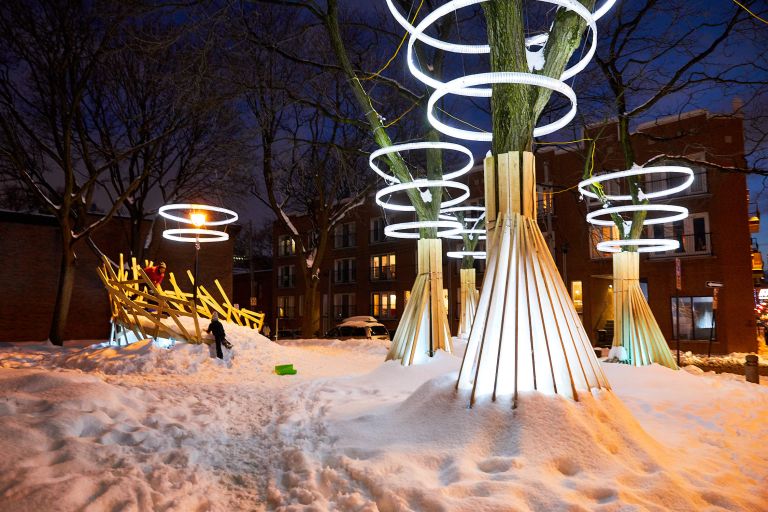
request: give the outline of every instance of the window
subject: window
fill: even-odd
[[[334,248],[347,248],[356,246],[355,229],[355,222],[347,223],[336,226],[334,233]]]
[[[590,241],[590,257],[593,259],[604,259],[609,258],[612,254],[597,250],[597,244],[601,242],[619,238],[617,234],[614,238],[615,227],[607,226],[599,226],[589,225]]]
[[[353,283],[356,279],[356,258],[344,258],[334,260],[334,283]]]
[[[386,238],[384,232],[386,224],[384,217],[378,217],[370,220],[370,243],[378,243],[385,242]]]
[[[295,286],[295,265],[284,265],[278,267],[278,282],[277,284],[278,288],[291,288]]]
[[[279,318],[283,318],[290,319],[295,318],[296,309],[295,308],[296,300],[296,296],[277,296],[277,311]]]
[[[680,246],[677,250],[651,253],[650,257],[668,257],[672,255],[706,255],[712,253],[711,241],[709,229],[709,220],[707,211],[691,214],[686,219],[667,224],[658,224],[647,227],[647,235],[652,238],[677,240]]]
[[[278,256],[290,256],[295,255],[295,242],[291,235],[280,235],[278,238]]]
[[[571,296],[577,313],[583,313],[583,292],[582,281],[571,281]]]
[[[371,315],[379,319],[391,319],[397,317],[396,304],[396,292],[375,292],[371,294]]]
[[[654,173],[645,176],[645,185],[644,190],[647,192],[656,192],[667,189],[672,188],[681,184],[688,178],[685,175],[676,173]],[[680,165],[691,168],[694,173],[694,179],[689,187],[675,194],[675,196],[680,196],[701,194],[707,192],[707,172],[706,168],[692,164],[686,163],[681,164],[674,162],[666,162],[665,165]],[[705,154],[688,155],[693,159],[704,159]]]
[[[355,316],[356,312],[356,295],[352,293],[341,293],[333,295],[334,303],[334,308],[333,312],[334,318],[338,321],[348,317]]]
[[[395,279],[396,273],[395,274],[396,266],[396,255],[392,253],[381,255],[371,256],[371,280],[375,281],[382,280],[391,280]]]
[[[713,297],[709,296],[691,297],[679,297],[679,329],[678,326],[678,315],[677,298],[671,297],[671,307],[673,330],[673,337],[677,339],[678,333],[681,340],[703,340],[716,339],[716,328],[714,324],[713,301]]]

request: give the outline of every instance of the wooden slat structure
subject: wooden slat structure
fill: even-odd
[[[391,347],[386,359],[390,360],[395,359],[400,361],[402,365],[406,366],[424,361],[438,350],[453,352],[449,325],[443,297],[442,253],[442,241],[438,239],[419,239],[418,244],[418,270],[411,294],[392,342]]]
[[[613,254],[613,296],[615,321],[613,347],[624,347],[624,357],[619,359],[624,363],[640,366],[657,363],[672,369],[678,369],[676,362],[646,300],[639,283],[639,252],[620,252]]]
[[[133,333],[137,339],[155,338],[159,337],[186,341],[192,343],[200,343],[204,341],[201,318],[210,319],[214,311],[218,313],[221,319],[259,331],[263,325],[265,314],[234,307],[218,281],[214,281],[224,301],[222,305],[202,286],[198,287],[198,302],[197,307],[192,299],[193,294],[182,291],[173,273],[169,273],[168,278],[171,288],[167,290],[153,284],[142,268],[133,257],[130,267],[125,264],[124,255],[120,254],[118,269],[104,257],[102,267],[96,269],[108,292],[112,317],[111,342],[127,341],[127,333]],[[188,328],[181,320],[185,318],[192,318],[193,328]],[[144,262],[148,267],[152,262]]]
[[[478,299],[479,295],[476,286],[476,273],[474,268],[468,269],[460,269],[460,314],[458,331],[457,336],[464,339],[468,338],[469,336],[476,312]]]
[[[487,264],[477,309],[456,387],[471,392],[470,404],[474,404],[477,398],[511,396],[515,405],[519,393],[529,391],[558,394],[578,400],[578,393],[610,388],[536,221],[536,204],[534,158],[532,153],[512,152],[485,159],[487,238]]]

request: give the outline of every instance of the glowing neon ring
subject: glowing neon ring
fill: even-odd
[[[463,238],[462,234],[475,235],[480,235],[476,238],[479,240],[486,240],[487,236],[486,234],[486,230],[482,229],[463,228],[454,235],[448,235],[444,237],[449,239],[462,240]]]
[[[222,231],[193,228],[179,228],[177,229],[168,229],[163,231],[163,237],[169,240],[184,242],[198,242],[202,243],[207,242],[214,242],[225,241],[229,239],[229,234]],[[183,235],[196,235],[194,236],[181,236]]]
[[[376,150],[369,156],[369,166],[379,175],[388,181],[399,182],[400,180],[395,176],[382,171],[375,163],[375,159],[381,156],[393,153],[398,153],[402,151],[409,151],[415,149],[428,149],[437,148],[461,152],[468,157],[468,161],[466,165],[456,171],[444,174],[443,179],[448,180],[456,178],[465,174],[470,171],[474,164],[474,157],[471,151],[467,148],[458,144],[446,142],[419,142],[415,143],[399,144]]]
[[[200,226],[217,226],[229,224],[238,220],[238,214],[234,211],[223,208],[208,205],[198,204],[169,204],[161,207],[158,212],[164,218],[186,224],[192,224],[191,218],[178,216],[168,213],[169,211],[178,210],[184,210],[207,211],[225,214],[227,217],[222,220],[214,221],[205,220]]]
[[[642,198],[647,199],[652,199],[672,195],[689,187],[694,179],[694,173],[690,168],[678,166],[661,166],[657,167],[639,168],[605,174],[581,181],[578,185],[578,190],[585,196],[598,199],[599,196],[586,188],[591,185],[625,177],[643,175],[666,173],[675,173],[684,175],[688,178],[681,185],[655,192],[649,193],[643,192]],[[605,194],[604,198],[611,201],[633,200],[632,195],[613,195]]]
[[[446,254],[447,257],[452,258],[462,258],[466,256],[472,257],[478,259],[486,259],[486,251],[448,251]]]
[[[375,197],[376,203],[383,208],[391,210],[411,212],[415,211],[415,207],[411,205],[402,205],[386,203],[381,200],[381,197],[390,194],[400,191],[411,189],[443,187],[462,190],[462,194],[459,197],[450,199],[441,203],[441,208],[455,205],[463,201],[469,197],[470,192],[468,186],[459,182],[443,180],[425,180],[422,179],[404,183],[399,183],[385,187],[377,192]]]
[[[427,112],[428,120],[433,127],[444,134],[460,139],[489,142],[492,140],[492,133],[460,129],[445,124],[436,118],[433,112],[434,107],[438,100],[448,94],[456,94],[466,96],[491,97],[490,89],[475,89],[471,87],[482,84],[496,84],[500,83],[523,84],[547,88],[560,93],[567,97],[571,103],[571,108],[560,120],[533,129],[533,137],[540,137],[554,132],[566,126],[575,116],[577,109],[577,99],[573,90],[566,84],[560,81],[549,77],[527,73],[511,72],[478,73],[449,81],[442,87],[436,90],[429,98]]]
[[[440,219],[449,220],[453,220],[457,217],[448,214],[452,213],[473,212],[482,212],[480,216],[476,217],[464,217],[463,222],[477,222],[481,220],[485,217],[485,207],[479,206],[459,206],[457,207],[452,207],[441,209],[439,216]]]
[[[434,228],[438,229],[438,237],[444,237],[453,234],[461,228],[461,224],[456,221],[439,221],[422,221],[398,223],[386,226],[384,231],[385,235],[392,238],[415,239],[419,239],[421,235],[417,232],[413,233],[402,232],[406,230],[425,228]],[[440,228],[447,228],[441,232]]]
[[[411,36],[408,41],[406,62],[413,76],[430,87],[437,89],[442,87],[444,83],[433,78],[421,71],[415,60],[413,49],[416,39],[436,48],[456,53],[483,54],[490,54],[490,47],[486,45],[464,45],[445,42],[429,37],[429,43],[423,38],[425,30],[440,18],[455,11],[460,8],[484,2],[488,0],[454,0],[436,9],[428,15],[415,27],[409,30]],[[590,48],[578,62],[568,69],[564,70],[559,79],[564,80],[571,78],[586,68],[596,52],[597,44],[597,31],[595,21],[591,13],[579,3],[573,0],[538,0],[542,2],[554,4],[572,11],[585,20],[592,34]],[[540,37],[534,40],[526,41],[527,45],[542,45]],[[395,6],[389,6],[391,10]],[[490,89],[487,90],[490,96]]]
[[[594,225],[607,226],[615,226],[614,220],[603,220],[597,218],[615,213],[618,214],[629,212],[646,211],[652,211],[673,212],[673,214],[667,216],[644,220],[643,225],[652,225],[672,222],[684,219],[688,216],[688,209],[684,207],[673,205],[625,205],[613,207],[604,208],[588,213],[586,217],[587,222]]]
[[[637,252],[663,252],[678,249],[680,245],[678,241],[674,240],[660,239],[628,239],[624,240],[612,240],[600,242],[596,245],[596,249],[602,252],[615,253],[621,252],[621,247],[626,246],[638,246]]]
[[[423,33],[414,36],[415,28],[404,16],[402,16],[391,0],[386,0],[387,5],[395,20],[410,34],[426,44],[438,48],[457,53],[488,53],[488,45],[468,45],[449,43],[431,37]],[[606,0],[603,5],[592,13],[592,18],[596,21],[606,14],[609,9],[615,4],[616,0]],[[457,0],[449,3],[457,6],[451,10],[456,10],[460,8],[476,4],[486,0]],[[469,48],[478,47],[477,51],[468,51],[460,52],[460,49]],[[536,38],[536,36],[526,39],[526,43]]]

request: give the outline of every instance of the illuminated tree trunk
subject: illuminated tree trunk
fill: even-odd
[[[477,306],[478,296],[478,292],[476,288],[476,275],[474,267],[467,269],[460,269],[460,321],[457,336],[465,339],[469,337]]]
[[[538,391],[548,394],[558,394],[577,399],[579,392],[609,388],[590,343],[536,221],[536,191],[533,153],[528,152],[510,152],[485,159],[485,173],[487,244],[487,265],[477,310],[457,384],[458,389],[471,390],[471,404],[479,397],[511,396],[516,401],[519,392]]]
[[[409,300],[405,307],[386,360],[398,359],[403,366],[424,362],[438,350],[453,352],[443,295],[442,258],[442,241],[438,239],[419,239],[418,244],[418,270]]]
[[[613,254],[613,292],[615,327],[612,353],[616,353],[620,361],[629,364],[640,366],[656,363],[674,369],[679,369],[643,294],[639,282],[639,252],[621,252]],[[624,350],[615,350],[620,346]]]

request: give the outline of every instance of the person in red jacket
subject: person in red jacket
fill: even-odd
[[[151,282],[156,286],[160,285],[165,275],[166,270],[166,266],[165,262],[160,262],[159,265],[146,267],[144,270]]]

